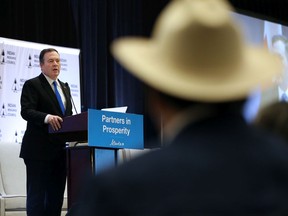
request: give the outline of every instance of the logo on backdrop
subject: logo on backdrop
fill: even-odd
[[[61,58],[60,57],[61,67],[61,71],[69,71],[67,70],[68,64],[67,59]]]
[[[5,117],[7,114],[6,108],[4,104],[3,104],[1,108],[1,117]]]
[[[15,77],[13,84],[12,85],[12,90],[15,94],[16,93],[21,90],[20,89],[20,88],[18,83]]]
[[[29,54],[28,59],[28,68],[32,68],[32,59],[31,54]]]
[[[9,64],[16,65],[16,53],[13,51],[9,50],[5,53],[4,49],[1,54],[2,58],[1,64]]]
[[[16,117],[17,115],[17,108],[16,104],[12,103],[8,103],[6,107],[4,103],[3,104],[1,108],[1,117],[8,117],[6,116],[12,117]]]
[[[4,48],[1,52],[1,60],[0,64],[5,64],[5,53]]]

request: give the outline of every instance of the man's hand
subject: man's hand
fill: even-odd
[[[54,131],[56,131],[60,129],[61,128],[61,124],[63,121],[64,120],[60,117],[55,115],[50,115],[48,118],[48,122],[51,126]]]

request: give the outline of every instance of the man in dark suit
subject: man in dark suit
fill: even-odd
[[[112,45],[112,51],[116,59],[134,75],[143,81],[148,87],[148,97],[151,117],[156,124],[163,138],[162,142],[163,148],[147,153],[116,168],[95,176],[87,185],[82,197],[68,214],[80,216],[105,215],[145,216],[216,215],[279,215],[284,212],[288,202],[288,147],[272,135],[253,127],[245,122],[242,113],[242,108],[247,97],[254,88],[267,82],[282,69],[281,60],[264,48],[254,47],[243,42],[238,29],[231,16],[229,4],[223,0],[172,0],[158,18],[151,38],[124,38],[116,40]]]
[[[22,89],[21,102],[21,115],[27,122],[27,127],[22,142],[20,157],[24,159],[27,175],[27,216],[59,216],[61,213],[66,180],[66,161],[65,142],[54,137],[48,132],[49,124],[55,130],[59,130],[63,121],[63,117],[72,115],[72,107],[70,99],[70,88],[57,78],[60,73],[61,65],[59,52],[52,48],[41,50],[39,57],[40,65],[42,73],[39,76],[26,81]],[[58,93],[61,99],[59,102],[55,93]],[[55,86],[52,82],[56,81]]]

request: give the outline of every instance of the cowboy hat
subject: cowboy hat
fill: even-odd
[[[159,16],[154,27],[151,38],[137,37],[126,37],[115,40],[112,44],[111,49],[113,55],[124,67],[141,80],[152,87],[164,93],[180,98],[188,100],[195,100],[207,102],[219,102],[245,98],[252,90],[269,81],[271,82],[272,77],[281,72],[282,66],[281,60],[263,47],[253,47],[252,45],[244,44],[240,30],[237,25],[231,17],[231,7],[225,0],[172,0]]]

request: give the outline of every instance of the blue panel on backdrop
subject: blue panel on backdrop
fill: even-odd
[[[90,146],[110,148],[114,148],[121,149],[119,148],[138,149],[144,149],[143,126],[143,115],[123,113],[104,111],[100,110],[88,109],[88,145]]]

